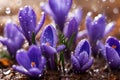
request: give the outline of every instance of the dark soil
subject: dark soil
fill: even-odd
[[[49,71],[47,72],[45,71],[43,76],[41,78],[37,79],[28,77],[20,73],[15,71],[11,68],[6,68],[0,69],[0,80],[120,80],[120,70],[112,71],[114,70],[109,69],[109,68],[106,63],[104,59],[100,58],[96,58],[93,65],[89,70],[84,73],[80,74],[76,74],[71,71],[73,70],[70,70],[66,73],[65,74],[55,71],[57,72],[53,71]]]

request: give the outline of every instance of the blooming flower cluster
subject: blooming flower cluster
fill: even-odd
[[[19,65],[13,65],[13,69],[28,76],[35,77],[39,77],[43,74],[44,70],[58,70],[65,69],[65,52],[68,57],[68,53],[70,55],[70,59],[68,59],[72,66],[72,68],[73,72],[78,73],[82,73],[89,69],[92,65],[94,61],[94,57],[93,59],[92,54],[95,50],[99,51],[98,50],[102,49],[105,55],[106,60],[109,64],[112,69],[115,69],[120,67],[120,45],[119,41],[115,38],[114,37],[110,37],[106,40],[106,44],[105,45],[101,42],[105,35],[106,35],[112,30],[115,24],[115,22],[106,23],[106,17],[104,14],[100,14],[93,19],[95,20],[92,20],[90,11],[86,17],[86,30],[79,32],[78,28],[82,18],[82,10],[81,8],[77,8],[72,12],[72,16],[69,15],[69,12],[72,5],[72,0],[48,0],[48,4],[46,1],[43,6],[41,4],[42,9],[44,12],[38,25],[36,27],[36,15],[34,11],[30,6],[26,6],[19,11],[19,17],[20,27],[12,23],[7,23],[5,27],[4,32],[5,36],[0,38],[0,42],[7,47],[7,49],[10,54],[13,58],[15,58]],[[40,30],[44,23],[45,19],[45,17],[48,13],[52,18],[54,22],[55,24],[56,25],[49,24],[43,28],[39,41],[37,41],[35,37]],[[21,49],[23,44],[25,40],[27,40],[29,44],[29,49],[27,50]],[[77,43],[78,38],[86,34],[86,31],[89,38],[90,39],[83,39],[78,42]]]

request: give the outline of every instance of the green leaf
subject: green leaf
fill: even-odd
[[[64,59],[64,54],[62,50],[60,53],[60,62],[62,62],[62,64],[63,72],[65,72],[65,68]]]
[[[70,38],[67,43],[67,47],[70,49],[74,41],[76,33],[73,33],[71,37]]]
[[[32,36],[32,43],[35,44],[36,44],[35,39],[35,33],[33,31]]]

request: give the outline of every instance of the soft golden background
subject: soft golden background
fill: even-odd
[[[79,6],[83,8],[83,14],[82,23],[83,24],[79,25],[83,27],[80,29],[84,29],[85,27],[85,22],[84,20],[87,13],[88,12],[90,11],[93,12],[93,17],[100,13],[104,13],[107,17],[107,22],[114,21],[118,22],[117,23],[116,26],[111,35],[117,35],[115,36],[120,37],[119,32],[120,34],[120,27],[119,29],[120,25],[120,1],[118,0],[73,0],[73,2],[72,9],[77,8],[75,7]],[[20,8],[26,6],[24,5],[28,5],[32,6],[35,11],[37,15],[37,20],[40,20],[41,13],[41,9],[40,6],[41,2],[48,1],[46,0],[0,0],[0,35],[4,34],[3,33],[3,29],[6,22],[11,20],[11,21],[16,23],[19,24],[18,19],[18,13]],[[51,20],[47,17],[48,18],[46,22],[47,25],[50,21]]]

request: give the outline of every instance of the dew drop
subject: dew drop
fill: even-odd
[[[108,64],[111,64],[111,62],[108,62]]]
[[[32,20],[29,21],[32,22]]]
[[[114,3],[116,1],[114,0],[108,0],[111,2],[109,3]]]
[[[87,15],[87,16],[91,16],[92,14],[92,12],[88,12]]]
[[[11,13],[11,9],[8,7],[7,7],[5,12],[6,14],[10,14]]]
[[[43,2],[41,2],[40,5],[42,7],[46,4]]]
[[[29,34],[32,32],[28,31]]]
[[[105,76],[103,75],[100,77],[105,78]]]
[[[102,0],[102,2],[106,2],[106,0]]]
[[[114,14],[118,14],[119,13],[119,9],[118,8],[114,8],[113,11]]]
[[[95,73],[99,72],[99,69],[95,69],[94,72],[97,72]]]

